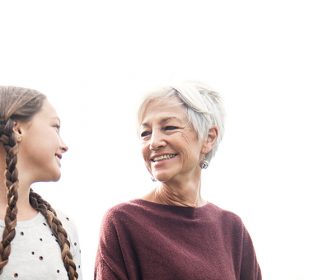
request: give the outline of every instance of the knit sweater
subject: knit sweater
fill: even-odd
[[[235,214],[224,210],[210,203],[198,208],[164,205],[137,199],[132,201],[115,206],[108,211],[103,220],[96,262],[95,275],[95,280],[136,280],[140,279],[149,280],[190,280],[261,280],[261,273],[250,236],[239,217]]]

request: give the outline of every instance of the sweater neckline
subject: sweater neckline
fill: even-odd
[[[32,218],[28,220],[17,221],[17,227],[25,228],[30,227],[39,222],[44,222],[45,220],[44,216],[39,212]],[[5,226],[4,220],[0,220],[0,227],[4,228]]]
[[[140,204],[138,205],[149,207],[154,209],[171,210],[178,212],[189,213],[198,213],[205,210],[205,209],[209,208],[210,205],[212,205],[212,203],[208,202],[205,204],[201,206],[197,207],[186,206],[170,205],[157,203],[142,199],[135,199],[130,201],[131,203]]]

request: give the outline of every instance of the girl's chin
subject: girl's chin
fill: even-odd
[[[47,175],[46,178],[45,178],[41,181],[50,182],[54,182],[58,181],[61,177],[61,172],[59,171],[54,171],[53,173],[51,172],[48,177]]]

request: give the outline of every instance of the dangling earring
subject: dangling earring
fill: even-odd
[[[152,176],[151,178],[152,182],[156,182],[157,180]]]
[[[207,159],[203,159],[200,163],[201,170],[202,169],[206,169],[209,165],[209,163]]]

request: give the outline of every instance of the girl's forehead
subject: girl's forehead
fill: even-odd
[[[56,110],[50,102],[46,99],[44,102],[42,107],[39,113],[40,114],[45,117],[48,118],[58,118],[59,120],[59,117],[56,111]]]

